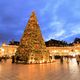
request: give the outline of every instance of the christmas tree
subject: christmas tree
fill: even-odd
[[[32,13],[29,20],[25,29],[22,37],[20,41],[20,44],[16,52],[16,55],[14,55],[20,59],[20,60],[30,63],[38,63],[45,62],[49,61],[49,53],[46,49],[46,46],[42,36],[38,22],[36,17],[35,12],[32,12]]]

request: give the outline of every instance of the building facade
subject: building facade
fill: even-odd
[[[61,47],[47,47],[47,48],[49,51],[51,56],[58,55],[67,56],[65,55],[76,56],[78,54],[80,54],[80,44],[74,44],[73,46]]]
[[[71,55],[74,56],[78,54],[80,54],[80,44],[74,44],[74,46],[69,47],[71,46],[65,47],[46,47],[48,51],[49,49],[50,55],[50,56],[59,55],[63,55],[63,56],[67,55]],[[0,56],[5,56],[6,55],[11,57],[13,54],[14,56],[17,49],[19,47],[15,45],[8,45],[4,43],[3,43],[1,47],[0,48]]]
[[[10,57],[13,55],[15,55],[15,53],[17,49],[18,46],[14,45],[8,45],[5,43],[3,43],[0,48],[0,56],[6,56],[6,55]]]

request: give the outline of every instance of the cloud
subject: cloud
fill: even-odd
[[[49,2],[48,4],[47,2],[46,7],[45,5],[43,9],[40,9],[40,14],[43,15],[46,13],[46,10],[47,12],[50,6]]]
[[[48,28],[47,29],[47,30],[51,30],[48,35],[46,39],[46,40],[53,39],[61,39],[61,36],[62,38],[65,34],[65,30],[64,27],[65,23],[61,21],[55,20],[57,21],[54,21],[50,23]]]
[[[63,4],[65,0],[56,0],[58,1],[54,4],[53,9],[52,11],[55,16],[56,16],[56,13],[58,9],[60,6],[61,5]]]
[[[80,1],[80,0],[55,0],[45,1],[47,0],[40,1],[28,0],[30,1],[24,0],[6,0],[4,3],[4,0],[2,1],[0,1],[0,35],[2,36],[1,40],[2,42],[2,40],[7,41],[13,38],[15,39],[13,40],[20,40],[21,36],[23,32],[28,19],[29,19],[30,13],[31,15],[32,10],[35,10],[37,12],[37,16],[39,21],[40,27],[42,31],[43,35],[46,41],[47,40],[48,40],[52,38],[57,39],[63,40],[67,38],[69,38],[78,34],[80,34],[80,3],[79,5]]]
[[[71,32],[74,34],[80,34],[80,24],[75,24],[77,25],[73,25],[75,26],[73,27]]]
[[[51,33],[50,31],[47,37],[46,36],[46,41],[50,39],[55,39],[62,40],[66,40],[68,37],[68,39],[73,36],[80,34],[80,24],[78,23],[68,23],[61,20],[60,22],[57,18],[56,21],[51,22],[50,25],[47,30],[49,30],[50,27],[51,31]]]
[[[40,14],[43,15],[44,15],[50,11],[51,13],[49,14],[55,15],[57,10],[58,10],[59,6],[62,5],[65,0],[55,0],[57,1],[53,0],[48,1],[50,2],[46,1],[44,4],[46,5],[42,6],[44,7],[40,9]]]
[[[64,35],[65,31],[63,30],[58,31],[60,32],[56,32],[54,33],[49,35],[48,38],[49,39],[53,39],[51,38],[55,39],[58,39]]]
[[[52,34],[50,33],[46,39],[46,41],[52,39],[62,40],[66,40],[70,41],[69,38],[76,35],[76,38],[79,33],[80,35],[80,30],[79,26],[76,30],[76,26],[78,25],[74,25],[75,28],[72,28],[74,29],[70,28],[71,29],[73,30],[68,31],[65,29],[61,29],[58,31],[53,32]]]
[[[67,8],[65,9],[69,9],[72,13],[73,16],[76,17],[80,17],[80,13],[79,15],[80,11],[80,3],[79,5],[80,1],[80,0],[69,0],[71,1],[67,0],[66,0],[63,6]]]

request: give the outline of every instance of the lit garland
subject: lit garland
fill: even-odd
[[[34,57],[35,62],[38,61],[36,62],[41,62],[39,61],[44,59],[46,61],[50,60],[49,59],[49,53],[46,49],[45,43],[42,37],[42,36],[38,23],[34,12],[33,12],[29,20],[25,30],[24,31],[23,35],[21,39],[19,48],[17,49],[16,56],[20,56],[21,58],[21,59],[25,60],[26,58],[26,56],[29,60],[28,61],[34,60],[33,59]]]

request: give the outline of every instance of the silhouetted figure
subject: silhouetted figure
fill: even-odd
[[[19,60],[19,56],[16,56],[16,62],[17,64]]]
[[[5,63],[7,60],[7,56],[5,56],[4,59]]]
[[[12,56],[12,63],[16,62],[15,61],[15,56]]]
[[[2,61],[2,57],[0,57],[0,63]]]
[[[63,63],[63,56],[60,57],[60,62]]]
[[[69,62],[69,57],[71,57],[67,55],[66,57],[67,61],[68,64]]]
[[[76,55],[76,60],[78,65],[79,65],[80,59],[80,55]]]

